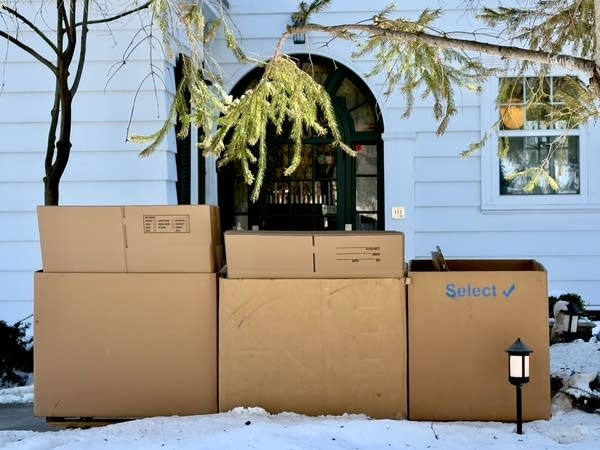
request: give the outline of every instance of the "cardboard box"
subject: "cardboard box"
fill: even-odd
[[[399,232],[282,232],[260,231],[226,231],[225,236],[225,246],[228,278],[400,278],[405,276],[404,247],[404,234]]]
[[[218,218],[218,208],[210,205],[165,205],[161,206],[38,206],[38,215],[44,272],[192,272],[209,273],[218,271],[222,260],[221,233]]]
[[[345,413],[363,413],[375,418],[405,418],[407,405],[405,288],[403,279],[229,279],[221,278],[219,289],[219,407],[222,412],[238,406],[259,406],[273,413],[288,411],[311,415],[337,415]]]
[[[435,271],[431,261],[411,261],[408,274],[409,416],[410,420],[482,420],[515,421],[515,387],[508,382],[508,356],[505,350],[519,337],[533,350],[530,359],[530,382],[522,388],[524,420],[549,419],[551,411],[549,358],[547,274],[543,266],[533,260],[488,260],[482,261],[448,260],[449,271]]]
[[[35,340],[34,363],[35,386],[34,391],[34,415],[48,417],[107,417],[112,418],[217,413],[217,287],[216,274],[164,274],[50,273],[36,272],[35,277],[34,330]]]

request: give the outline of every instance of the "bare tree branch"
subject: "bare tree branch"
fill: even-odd
[[[83,8],[82,15],[82,22],[79,59],[75,75],[71,89],[71,95],[75,95],[78,89],[85,63],[87,47],[87,39],[89,30],[87,25],[89,13],[89,0],[84,0],[82,7]],[[72,27],[75,31],[76,26]]]
[[[104,23],[111,22],[127,16],[139,11],[143,10],[147,8],[152,4],[154,0],[149,0],[143,4],[138,7],[107,18],[91,20],[86,23],[89,25]],[[76,24],[78,27],[83,25],[83,21]]]
[[[0,37],[4,38],[32,56],[41,63],[48,67],[56,76],[57,72],[57,68],[52,62],[45,58],[31,47],[23,43],[9,34],[1,30],[0,31]]]
[[[43,32],[34,24],[28,19],[19,13],[15,10],[5,5],[0,4],[0,10],[4,10],[10,15],[14,17],[27,26],[50,47],[53,51],[57,52],[57,49],[54,43],[48,38],[44,32]],[[3,37],[7,37],[3,35]]]

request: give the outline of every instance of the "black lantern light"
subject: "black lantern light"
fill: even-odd
[[[529,382],[529,356],[533,351],[519,338],[507,349],[508,356],[509,382],[516,386],[516,404],[517,426],[517,434],[523,434],[522,427],[522,404],[521,387],[525,384]]]
[[[569,302],[567,306],[567,310],[563,312],[564,316],[563,321],[563,328],[566,333],[573,334],[577,333],[578,327],[578,323],[579,319],[582,314],[579,308],[573,302]]]
[[[306,35],[302,32],[303,33],[294,33],[293,36],[293,43],[296,44],[305,44],[306,39]],[[302,24],[299,20],[295,19],[293,22],[293,27],[296,28],[302,26]]]

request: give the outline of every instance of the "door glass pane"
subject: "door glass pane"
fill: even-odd
[[[377,145],[366,145],[358,144],[355,149],[357,152],[356,160],[357,170],[357,175],[377,175]]]
[[[248,213],[248,202],[247,185],[242,178],[236,178],[234,184],[235,182],[235,195],[234,211],[237,213]]]
[[[314,64],[310,62],[306,62],[301,65],[301,69],[307,73],[312,76],[315,81],[320,84],[323,85],[327,79],[328,75],[329,75],[330,69],[324,65],[320,64]]]
[[[338,90],[334,95],[343,102],[348,109],[353,109],[357,106],[364,103],[366,100],[366,98],[353,82],[346,78],[340,85]]]
[[[355,226],[357,230],[369,231],[370,230],[377,230],[377,222],[378,218],[376,213],[360,213],[356,215],[356,224]]]
[[[377,177],[356,177],[356,211],[377,211]]]
[[[373,131],[377,129],[376,121],[370,104],[367,103],[358,108],[350,111],[350,114],[354,122],[354,127],[356,131]]]

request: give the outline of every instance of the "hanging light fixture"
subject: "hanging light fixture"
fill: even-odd
[[[294,33],[292,37],[293,39],[293,43],[297,45],[305,44],[306,39],[306,35],[302,32],[303,33]],[[295,19],[294,18],[292,26],[295,28],[301,27],[303,25],[302,24],[299,20]]]

